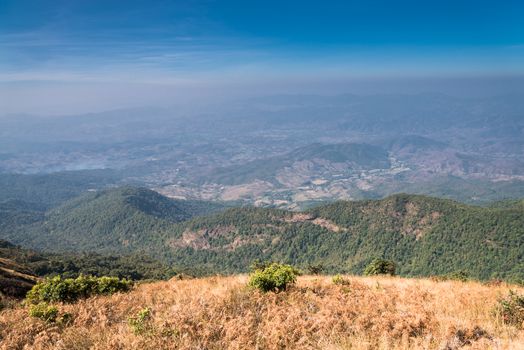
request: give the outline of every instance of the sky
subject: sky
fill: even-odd
[[[347,0],[343,1],[272,1],[224,1],[52,0],[0,0],[0,108],[3,113],[73,113],[142,105],[161,104],[264,93],[377,93],[403,91],[410,92],[432,90],[457,94],[498,94],[524,91],[524,1],[468,1],[464,0],[410,1]]]

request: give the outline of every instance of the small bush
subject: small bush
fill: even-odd
[[[96,295],[109,295],[118,292],[125,292],[130,290],[132,286],[132,282],[128,280],[115,277],[101,277],[85,276],[81,275],[75,279],[63,279],[59,276],[48,279],[38,283],[28,292],[26,298],[30,303],[35,304],[42,302],[73,302],[81,298],[85,298]]]
[[[394,276],[396,271],[396,265],[393,261],[382,259],[376,258],[366,267],[364,271],[364,275],[368,276],[385,274]]]
[[[144,335],[152,331],[152,327],[150,323],[151,319],[151,309],[147,307],[138,312],[135,316],[128,318],[128,324],[132,330],[135,335]]]
[[[456,280],[464,282],[468,280],[470,276],[469,277],[469,273],[463,270],[457,270],[446,275],[447,279],[454,280]]]
[[[458,270],[446,274],[444,275],[438,275],[432,276],[429,278],[433,281],[438,282],[453,280],[455,280],[465,282],[469,280],[469,275],[466,271],[462,270]]]
[[[336,285],[341,285],[345,286],[350,285],[350,280],[340,275],[336,275],[332,278],[332,282]]]
[[[495,287],[500,286],[504,284],[504,281],[501,279],[489,279],[491,280],[484,281],[483,284],[487,286]]]
[[[513,291],[510,291],[506,297],[499,299],[498,303],[495,310],[495,313],[501,316],[504,323],[515,326],[520,329],[524,328],[524,296],[517,294]]]
[[[256,270],[250,274],[249,286],[256,288],[264,292],[275,291],[282,291],[287,289],[289,285],[294,284],[299,273],[295,268],[289,265],[273,263],[263,269]]]
[[[56,321],[59,311],[56,306],[49,305],[44,302],[35,305],[31,305],[29,311],[29,315],[32,317],[38,318],[48,323],[52,323]]]

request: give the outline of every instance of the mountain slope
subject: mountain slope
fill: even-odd
[[[88,194],[75,199],[45,214],[44,220],[16,227],[14,231],[2,232],[2,237],[33,248],[55,251],[70,250],[121,253],[145,253],[172,265],[178,270],[204,274],[219,272],[228,273],[245,271],[254,259],[282,261],[305,267],[310,264],[323,264],[328,272],[346,272],[359,273],[374,257],[384,257],[398,262],[398,272],[404,275],[435,275],[464,269],[477,278],[524,278],[524,207],[516,204],[497,205],[493,207],[476,207],[448,200],[416,195],[398,194],[384,199],[349,202],[342,201],[301,212],[249,207],[227,209],[211,215],[192,217],[197,214],[209,213],[224,207],[203,202],[174,201],[146,189],[120,188]]]
[[[339,202],[300,213],[296,213],[267,209],[233,209],[209,218],[199,218],[178,226],[167,243],[177,264],[188,267],[197,265],[224,272],[241,271],[255,258],[266,260],[280,260],[304,266],[314,263],[324,265],[328,271],[360,273],[373,257],[384,257],[396,261],[399,265],[399,273],[407,275],[423,275],[442,274],[462,269],[466,270],[477,278],[503,277],[522,278],[524,274],[524,213],[521,208],[495,209],[470,206],[451,201],[422,196],[406,195],[397,195],[376,201]]]
[[[26,292],[31,289],[38,279],[29,268],[11,259],[5,257],[0,254],[0,301],[3,294],[4,296],[14,297],[21,297],[25,296]],[[12,249],[14,246],[4,241],[0,240],[0,253],[1,253],[6,249]]]
[[[0,258],[0,296],[3,295],[14,297],[23,297],[32,287],[37,281],[38,279],[33,273],[24,266],[20,265],[13,261],[5,258]]]
[[[176,222],[186,220],[194,216],[213,212],[222,208],[220,204],[201,201],[192,201],[172,200],[148,189],[124,187],[96,192],[87,193],[67,202],[62,205],[47,212],[39,220],[35,220],[27,225],[19,225],[16,229],[4,230],[2,238],[37,249],[56,251],[73,250],[83,250],[104,252],[115,251],[125,251],[129,252],[143,249],[150,246],[157,241],[161,233]]]
[[[370,254],[379,254],[398,261],[404,273],[419,275],[430,274],[439,274],[461,269],[468,271],[477,277],[486,278],[497,276],[524,276],[524,264],[522,260],[524,252],[524,212],[522,208],[492,209],[464,205],[452,201],[411,195],[396,195],[380,201],[365,201],[349,205],[345,203],[338,203],[314,210],[315,214],[332,221],[336,224],[358,233],[360,242],[349,246],[357,254],[349,259],[349,263],[360,267]],[[374,211],[374,216],[365,215],[369,211]]]

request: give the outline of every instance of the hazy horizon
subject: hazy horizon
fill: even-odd
[[[328,5],[310,2],[281,2],[247,3],[236,1],[157,1],[152,4],[146,1],[62,1],[46,2],[8,0],[0,4],[0,101],[2,113],[73,114],[149,105],[167,106],[179,103],[198,103],[272,94],[333,94],[420,93],[435,92],[458,96],[486,96],[524,92],[524,42],[520,16],[524,6],[519,2],[469,1],[426,2],[406,1],[333,2]]]

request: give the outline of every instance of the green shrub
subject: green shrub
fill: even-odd
[[[264,292],[277,291],[275,292],[286,290],[289,285],[294,284],[299,273],[295,268],[289,265],[273,263],[263,269],[256,270],[250,274],[249,286],[256,288]]]
[[[378,258],[376,258],[366,267],[364,271],[364,275],[370,276],[371,275],[379,275],[384,274],[391,275],[395,275],[396,268],[396,264],[392,261]]]
[[[498,303],[495,310],[496,314],[500,315],[504,323],[515,326],[520,329],[524,328],[524,296],[517,294],[513,291],[510,291],[506,297],[499,299]]]
[[[336,285],[341,285],[345,286],[350,285],[350,280],[340,275],[335,275],[334,277],[333,275],[332,282]]]
[[[134,335],[144,335],[152,331],[152,326],[150,322],[151,320],[151,309],[147,307],[138,312],[135,316],[128,318],[128,325],[132,328]]]
[[[52,323],[56,321],[59,312],[56,306],[49,305],[44,302],[35,305],[31,305],[29,311],[29,315],[32,317],[38,318],[48,323]]]
[[[458,271],[454,271],[446,275],[447,279],[454,280],[462,281],[464,282],[468,280],[469,278],[469,273],[463,270],[456,270]]]
[[[37,304],[30,306],[29,311],[29,315],[32,317],[38,318],[42,320],[47,323],[52,323],[56,324],[60,326],[66,326],[70,325],[73,321],[73,315],[67,312],[60,315],[59,310],[56,306],[47,304],[46,302],[42,302]]]
[[[96,295],[109,295],[118,292],[125,292],[130,290],[132,286],[132,282],[128,280],[115,277],[97,277],[81,275],[75,279],[63,279],[59,276],[48,279],[38,283],[28,292],[26,298],[30,303],[35,304],[41,302],[73,302],[81,298],[87,298]]]
[[[458,270],[446,274],[444,275],[439,275],[429,277],[434,281],[439,282],[451,280],[456,280],[464,282],[469,280],[469,275],[466,271],[462,270]]]

